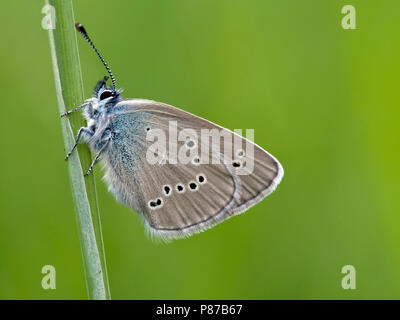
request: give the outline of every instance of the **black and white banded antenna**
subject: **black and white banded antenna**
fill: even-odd
[[[107,63],[105,61],[99,52],[90,38],[87,33],[85,29],[82,24],[78,23],[75,23],[75,27],[77,30],[90,45],[98,56],[105,67],[110,76],[111,80],[113,84],[113,92],[115,93],[117,90],[116,82],[113,74]]]

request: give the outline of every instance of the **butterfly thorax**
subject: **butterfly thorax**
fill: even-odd
[[[110,95],[105,95],[104,92],[112,92],[111,89],[105,87],[95,88],[94,96],[86,101],[90,104],[84,111],[83,116],[87,121],[87,125],[86,129],[88,133],[83,138],[93,150],[98,151],[102,149],[111,141],[112,135],[111,125],[114,114],[113,110],[117,103],[122,100],[120,96],[120,90]]]

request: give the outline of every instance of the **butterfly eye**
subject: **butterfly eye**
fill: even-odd
[[[105,90],[101,93],[100,98],[100,100],[103,100],[112,96],[113,96],[113,92],[109,90]]]

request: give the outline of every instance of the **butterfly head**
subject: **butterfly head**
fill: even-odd
[[[106,76],[101,80],[99,81],[95,87],[93,95],[94,98],[98,99],[99,103],[108,103],[112,101],[115,102],[121,99],[120,95],[122,91],[122,90],[119,89],[115,90],[112,88],[107,86],[107,84],[108,76]]]

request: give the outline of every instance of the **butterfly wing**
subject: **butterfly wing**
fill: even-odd
[[[118,200],[142,214],[152,235],[160,236],[165,239],[184,237],[205,230],[226,219],[242,212],[260,201],[275,189],[283,175],[283,169],[276,159],[254,143],[234,133],[211,122],[169,105],[149,100],[137,99],[130,99],[119,102],[115,107],[115,113],[112,123],[113,138],[108,147],[105,158],[106,178],[110,190]],[[156,143],[159,148],[154,148],[155,143],[149,138],[153,132],[163,133],[168,146],[164,148]],[[218,134],[217,138],[203,139],[202,135],[207,130]],[[178,136],[183,132],[186,137]],[[232,154],[227,156],[229,148]],[[156,137],[161,140],[162,135]]]

